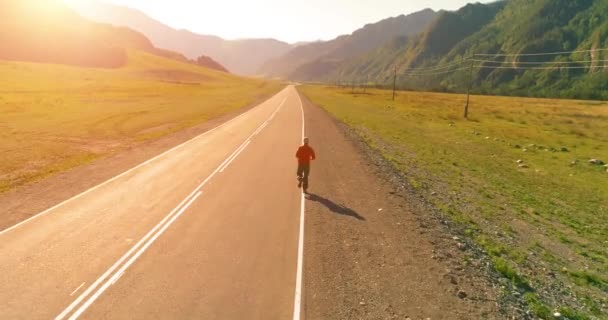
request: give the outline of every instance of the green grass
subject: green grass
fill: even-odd
[[[391,101],[391,91],[370,90],[365,94],[353,93],[348,89],[319,86],[303,86],[302,90],[311,100],[351,127],[397,168],[401,171],[415,190],[423,195],[462,227],[493,259],[495,269],[519,287],[529,286],[530,290],[549,288],[554,280],[572,286],[575,294],[607,303],[605,287],[608,270],[608,173],[605,167],[588,163],[588,159],[595,158],[608,162],[608,103],[584,101],[472,96],[469,121],[462,116],[465,97],[461,95],[415,92],[399,92],[396,101]],[[555,312],[567,307],[595,314],[590,307],[574,302],[569,307],[553,303],[563,298],[554,290],[549,290],[551,297],[543,297],[539,291],[537,307],[546,306]],[[585,270],[585,274],[556,272],[564,268],[571,270]],[[546,276],[548,271],[555,271],[558,279]],[[522,160],[529,168],[520,168],[516,160]]]
[[[184,129],[245,106],[280,89],[280,83],[243,78],[139,52],[129,52],[129,62],[127,66],[117,69],[104,69],[84,68],[56,65],[0,61],[0,156],[0,193],[21,185],[35,181],[138,144]]]

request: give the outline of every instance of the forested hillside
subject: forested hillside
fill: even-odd
[[[361,82],[367,79],[373,83],[392,84],[394,69],[397,68],[398,84],[402,88],[457,92],[467,90],[469,73],[472,66],[472,87],[474,92],[487,94],[596,99],[608,99],[608,51],[602,49],[608,47],[608,0],[506,0],[488,4],[470,4],[455,12],[444,12],[427,31],[416,37],[394,39],[385,45],[366,55],[360,56],[341,64],[333,74],[317,80],[351,82]]]
[[[260,74],[305,80],[311,80],[330,75],[344,62],[373,50],[383,45],[391,39],[400,36],[414,36],[424,31],[436,18],[438,13],[429,9],[413,13],[385,19],[376,23],[368,24],[349,35],[344,35],[330,41],[323,41],[297,46],[279,58],[268,61],[261,70]]]

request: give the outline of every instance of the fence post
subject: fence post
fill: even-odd
[[[472,79],[474,63],[473,59],[471,59],[471,62],[469,75],[468,80],[467,95],[466,104],[464,110],[464,118],[467,119],[468,119],[468,114],[470,99],[470,92],[472,88]]]
[[[397,69],[395,66],[394,71],[393,88],[392,100],[394,101],[395,99],[396,81],[396,79]]]

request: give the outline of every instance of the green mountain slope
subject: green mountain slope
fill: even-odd
[[[608,52],[601,51],[589,52],[590,49],[608,48],[608,0],[506,0],[489,4],[470,4],[455,12],[444,12],[424,34],[409,40],[395,40],[367,55],[342,63],[334,73],[318,80],[351,82],[364,80],[368,78],[377,83],[392,83],[394,68],[398,68],[398,85],[404,88],[446,91],[466,91],[470,62],[466,59],[478,54],[484,54],[475,58],[472,80],[473,90],[479,93],[509,95],[598,99],[608,99],[608,94],[605,89],[608,85],[608,64],[604,60],[608,60]],[[588,51],[569,54],[534,56],[526,55],[542,52],[580,51]],[[573,63],[576,61],[589,61],[584,63]]]
[[[437,17],[437,13],[429,9],[405,16],[403,15],[383,20],[373,24],[369,24],[349,35],[344,35],[330,41],[321,41],[298,46],[279,58],[267,62],[261,70],[262,74],[302,80],[312,80],[332,73],[336,67],[347,60],[368,52],[382,45],[391,39],[400,36],[413,36],[425,30]]]

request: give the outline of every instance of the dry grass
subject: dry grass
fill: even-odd
[[[579,309],[591,316],[601,315],[608,309],[608,252],[605,247],[608,243],[608,172],[604,166],[588,164],[589,159],[596,158],[608,162],[608,104],[604,102],[473,96],[469,120],[463,119],[464,95],[415,92],[399,92],[395,102],[388,91],[372,90],[365,94],[353,94],[351,90],[309,85],[302,90],[310,99],[353,128],[374,148],[378,150],[402,172],[412,186],[453,220],[460,223],[469,235],[499,264],[497,271],[522,284],[513,290],[534,291],[527,296],[541,310]],[[569,285],[579,298],[576,302],[568,297]],[[521,160],[526,167],[520,167],[516,160]]]
[[[129,52],[129,62],[126,67],[118,69],[104,69],[84,68],[55,65],[0,61],[0,192],[37,180],[123,149],[197,124],[247,105],[280,89],[280,83],[243,78],[139,52]]]

